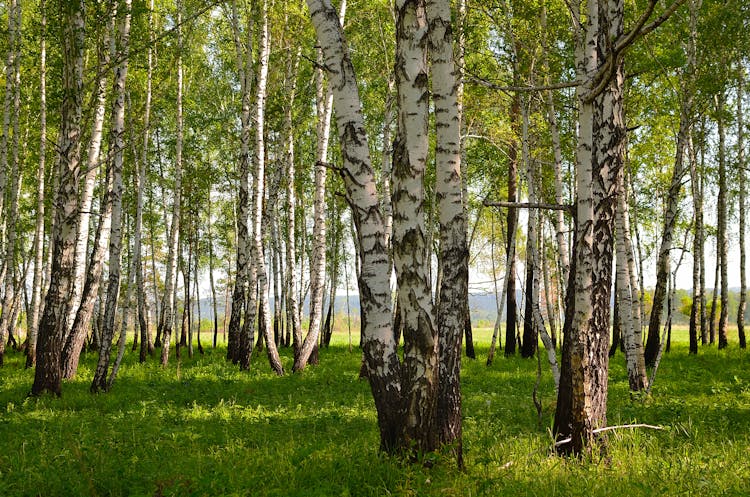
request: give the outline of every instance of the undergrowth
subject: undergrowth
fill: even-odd
[[[141,366],[135,354],[127,354],[111,393],[92,395],[88,389],[96,362],[93,353],[84,357],[76,379],[64,384],[62,397],[27,398],[34,372],[23,368],[23,357],[10,351],[0,372],[0,496],[31,495],[90,495],[417,496],[536,495],[553,496],[750,495],[750,360],[733,342],[727,351],[705,346],[697,356],[688,356],[686,341],[674,341],[672,352],[664,356],[651,397],[631,399],[621,352],[611,361],[608,424],[646,423],[664,427],[663,431],[619,429],[608,434],[609,449],[605,455],[585,461],[552,456],[550,431],[554,408],[554,386],[546,369],[541,387],[543,413],[540,422],[531,398],[537,361],[499,355],[490,369],[485,366],[488,336],[479,329],[476,361],[464,359],[463,384],[465,471],[458,470],[450,456],[434,456],[431,465],[411,464],[379,453],[375,413],[367,382],[359,379],[360,352],[348,352],[343,334],[336,345],[321,351],[320,365],[279,378],[271,373],[263,353],[255,353],[251,372],[241,372],[224,360],[225,348],[207,349],[205,354],[160,368],[156,356]],[[281,350],[285,368],[291,371],[291,351]]]

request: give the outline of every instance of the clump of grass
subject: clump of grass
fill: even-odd
[[[267,495],[271,496],[352,495],[360,496],[403,495],[435,496],[514,495],[749,495],[750,485],[750,362],[743,351],[702,348],[698,356],[688,356],[686,343],[677,332],[672,352],[664,358],[651,397],[639,401],[630,398],[622,355],[612,359],[608,418],[611,425],[638,422],[664,426],[662,431],[622,430],[610,433],[607,457],[586,461],[562,459],[550,454],[550,429],[554,406],[554,387],[547,371],[541,386],[543,417],[540,425],[531,399],[536,362],[499,355],[491,369],[484,365],[489,339],[479,332],[477,345],[478,361],[464,360],[463,381],[465,471],[458,471],[449,457],[439,457],[432,467],[410,464],[380,454],[374,409],[367,383],[358,378],[359,352],[349,353],[345,334],[330,348],[321,351],[321,365],[279,378],[270,372],[263,354],[256,354],[251,371],[242,373],[224,360],[225,349],[207,349],[205,355],[181,359],[179,376],[175,362],[163,370],[155,358],[142,365],[129,353],[111,393],[92,395],[88,390],[96,357],[85,356],[77,377],[64,385],[62,397],[27,398],[34,372],[23,368],[23,357],[10,353],[0,373],[0,495]],[[281,350],[285,368],[291,370],[291,351]]]

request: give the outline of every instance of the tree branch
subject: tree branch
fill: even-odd
[[[574,210],[575,206],[571,204],[555,204],[539,203],[517,202],[510,202],[504,201],[492,202],[488,200],[484,200],[483,205],[488,207],[507,208],[535,209],[550,210],[562,210],[572,214]]]

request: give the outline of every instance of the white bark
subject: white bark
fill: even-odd
[[[0,135],[0,215],[6,216],[4,201],[6,196],[9,142],[11,126],[11,120],[14,112],[12,108],[15,94],[15,70],[18,53],[16,47],[18,43],[20,27],[16,23],[16,17],[15,13],[20,4],[19,0],[10,0],[7,5],[8,17],[8,51],[5,66],[5,89],[3,115],[2,135]],[[4,248],[7,225],[3,220],[0,224],[0,249]],[[0,272],[4,273],[8,262],[3,259]],[[2,281],[0,281],[0,287],[2,287]]]
[[[531,265],[532,275],[531,288],[527,288],[526,292],[531,292],[531,299],[525,301],[531,304],[531,309],[526,309],[526,312],[531,312],[533,325],[540,336],[544,345],[555,384],[555,390],[559,389],[560,375],[559,367],[557,362],[555,346],[546,328],[539,305],[539,292],[540,286],[539,273],[541,266],[538,252],[540,228],[538,209],[530,209],[528,215],[529,236],[527,242],[528,261]],[[537,202],[534,162],[530,159],[529,146],[529,115],[528,102],[524,102],[522,106],[522,158],[526,168],[528,196],[530,205]],[[536,332],[533,339],[536,340]]]
[[[122,222],[123,210],[122,205],[124,144],[125,120],[125,87],[128,69],[131,8],[131,0],[122,0],[123,16],[119,29],[117,59],[121,63],[115,70],[115,81],[113,91],[114,99],[113,104],[110,143],[113,166],[112,214],[108,268],[109,272],[105,310],[105,319],[99,346],[99,359],[91,387],[91,391],[108,390],[113,378],[108,381],[107,377],[109,367],[111,347],[116,327],[115,323],[120,284],[122,236]]]
[[[83,180],[83,187],[80,194],[80,208],[75,253],[75,275],[72,299],[72,313],[69,317],[71,326],[76,313],[80,305],[86,272],[86,259],[89,243],[89,232],[93,195],[101,162],[100,156],[107,99],[107,74],[111,59],[115,56],[112,36],[116,29],[115,25],[117,10],[113,5],[108,25],[99,50],[99,56],[95,86],[96,104],[92,124],[86,163]]]
[[[362,330],[365,370],[372,389],[378,414],[382,449],[394,450],[397,442],[396,428],[400,422],[400,410],[396,408],[400,402],[399,362],[391,325],[390,266],[385,244],[384,220],[380,212],[375,178],[369,154],[368,143],[355,75],[338,17],[329,0],[306,0],[318,40],[323,50],[325,64],[328,69],[337,117],[336,121],[344,160],[343,171],[347,199],[350,204],[357,229],[358,246],[361,254],[361,265],[359,283],[361,300]]]
[[[298,50],[287,72],[286,91],[288,98],[285,109],[284,126],[284,131],[286,143],[286,198],[287,222],[285,291],[288,321],[294,341],[301,346],[301,328],[298,295],[299,278],[297,273],[296,224],[296,187],[295,183],[296,175],[294,134],[292,114],[296,93],[296,80],[301,51]]]
[[[740,348],[746,348],[746,339],[744,327],[744,316],[746,305],[746,293],[747,289],[746,274],[746,244],[745,240],[746,218],[746,182],[744,142],[744,120],[742,100],[744,97],[744,86],[743,82],[745,75],[745,71],[743,67],[739,78],[737,90],[737,147],[738,151],[737,160],[739,191],[738,195],[739,227],[740,275],[740,292],[737,316],[738,335]]]
[[[40,128],[39,161],[37,172],[37,193],[36,222],[33,246],[34,260],[34,268],[28,329],[29,337],[26,366],[30,367],[34,365],[36,357],[36,348],[41,307],[44,248],[45,215],[44,217],[45,201],[46,146],[47,134],[46,116],[47,112],[46,97],[46,47],[47,25],[46,0],[40,0],[41,25],[40,52],[40,107],[39,124]]]
[[[304,368],[318,342],[322,323],[323,305],[323,297],[325,286],[326,250],[326,211],[325,206],[327,161],[331,122],[333,107],[333,93],[330,87],[325,91],[324,86],[324,77],[322,67],[317,67],[316,72],[317,144],[316,162],[314,168],[314,184],[313,217],[314,221],[312,239],[312,257],[310,263],[310,313],[308,333],[295,358],[294,370],[300,370]],[[346,0],[342,0],[340,7],[339,21],[343,27],[346,9]],[[319,59],[322,63],[322,55],[319,51]]]
[[[402,384],[406,412],[405,431],[422,450],[432,450],[434,443],[424,440],[424,430],[432,430],[436,412],[438,369],[437,331],[433,313],[430,274],[430,263],[425,222],[425,195],[424,180],[429,146],[428,135],[428,106],[427,27],[424,4],[421,0],[397,0],[396,5],[396,46],[395,77],[398,103],[397,134],[394,144],[393,185],[393,256],[398,285],[398,302],[404,339],[404,356]]]
[[[240,362],[240,355],[251,353],[252,343],[246,345],[248,325],[242,326],[242,318],[251,292],[249,284],[250,270],[250,252],[251,242],[248,221],[250,214],[250,190],[249,179],[251,163],[250,159],[251,121],[250,117],[251,95],[252,38],[250,25],[247,27],[246,42],[242,38],[237,1],[232,2],[231,22],[235,47],[237,69],[240,82],[241,102],[241,114],[240,152],[238,162],[239,188],[237,200],[237,225],[236,229],[237,237],[236,267],[231,316],[229,324],[227,358],[236,363]]]
[[[82,0],[69,3],[63,19],[63,86],[64,97],[61,111],[59,179],[55,200],[56,206],[52,231],[52,242],[50,272],[50,289],[45,298],[44,312],[39,327],[37,362],[32,394],[38,395],[45,391],[61,394],[60,352],[68,325],[67,320],[70,305],[68,295],[72,288],[75,235],[77,230],[78,184],[80,173],[80,154],[83,72],[83,60],[85,41],[84,5]]]
[[[11,182],[7,209],[4,213],[0,203],[0,212],[3,217],[3,232],[0,238],[0,248],[5,240],[5,254],[0,271],[0,286],[3,290],[2,313],[0,320],[0,365],[2,365],[2,357],[4,353],[6,340],[13,335],[16,320],[14,316],[18,301],[16,282],[17,278],[17,244],[18,232],[17,228],[20,186],[19,146],[20,84],[21,40],[21,1],[10,1],[8,19],[11,43],[9,49],[9,64],[6,69],[6,91],[10,88],[10,95],[6,93],[6,111],[8,111],[8,102],[12,100],[11,115],[4,115],[2,151],[0,158],[0,166],[5,174],[7,166],[8,134],[11,130],[6,125],[9,118],[12,124],[11,157],[9,173]],[[4,190],[0,188],[0,194],[4,194]]]
[[[252,263],[255,267],[255,271],[251,270],[250,297],[246,317],[247,322],[252,326],[255,311],[253,273],[257,273],[257,280],[260,308],[259,312],[264,322],[264,328],[266,340],[266,349],[270,365],[276,374],[282,375],[284,371],[280,361],[273,336],[268,295],[269,288],[266,263],[264,252],[264,235],[263,210],[265,186],[265,105],[267,93],[268,70],[270,51],[270,44],[268,22],[267,0],[261,0],[261,12],[262,24],[259,45],[259,52],[255,117],[255,127],[256,133],[254,155],[254,202],[252,216],[254,242]],[[241,366],[245,369],[249,368],[250,353],[240,359]],[[248,342],[250,352],[252,351],[253,341],[251,338]]]
[[[641,334],[641,318],[638,297],[639,292],[635,270],[633,249],[630,234],[629,208],[623,173],[619,179],[619,190],[617,203],[616,224],[616,245],[617,259],[616,272],[620,322],[626,360],[630,391],[639,391],[645,388],[648,383]]]
[[[153,18],[154,0],[149,0],[148,28],[150,42],[147,55],[146,99],[143,120],[143,139],[141,153],[141,158],[135,179],[136,197],[136,214],[134,231],[133,264],[137,289],[137,323],[136,330],[140,329],[141,346],[139,356],[139,361],[144,363],[147,354],[152,352],[153,346],[150,342],[148,330],[148,318],[145,298],[146,294],[143,271],[142,244],[143,215],[144,203],[144,191],[146,187],[146,176],[149,154],[150,120],[152,93],[153,51],[154,38],[153,29]]]
[[[440,238],[439,271],[442,276],[439,291],[439,302],[437,312],[437,322],[439,341],[439,376],[437,421],[439,442],[443,444],[452,444],[460,466],[462,462],[461,436],[462,432],[460,374],[462,338],[468,316],[468,262],[466,204],[466,168],[462,159],[461,135],[462,117],[460,75],[454,60],[453,32],[451,20],[450,2],[446,0],[428,0],[426,4],[426,14],[429,25],[429,43],[432,60],[431,72],[435,115],[436,139],[436,196],[438,205]]]
[[[163,314],[161,363],[165,367],[168,361],[170,345],[170,339],[172,332],[175,308],[175,298],[177,271],[177,265],[181,211],[182,183],[183,126],[183,74],[182,51],[182,0],[177,0],[176,4],[177,44],[177,91],[176,112],[177,116],[176,147],[174,170],[174,185],[172,215],[168,245],[168,256],[166,266]]]

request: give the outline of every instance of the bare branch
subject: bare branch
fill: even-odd
[[[508,208],[535,209],[550,210],[562,210],[572,214],[575,206],[571,204],[555,204],[539,203],[517,202],[511,202],[503,201],[493,202],[486,200],[482,204],[487,207]]]
[[[612,431],[617,429],[628,428],[632,429],[635,428],[645,428],[657,430],[661,430],[665,429],[661,426],[643,424],[627,424],[625,425],[611,426],[595,429],[591,432],[595,434],[608,431]],[[572,438],[571,437],[555,442],[554,446],[557,447],[571,442]]]

